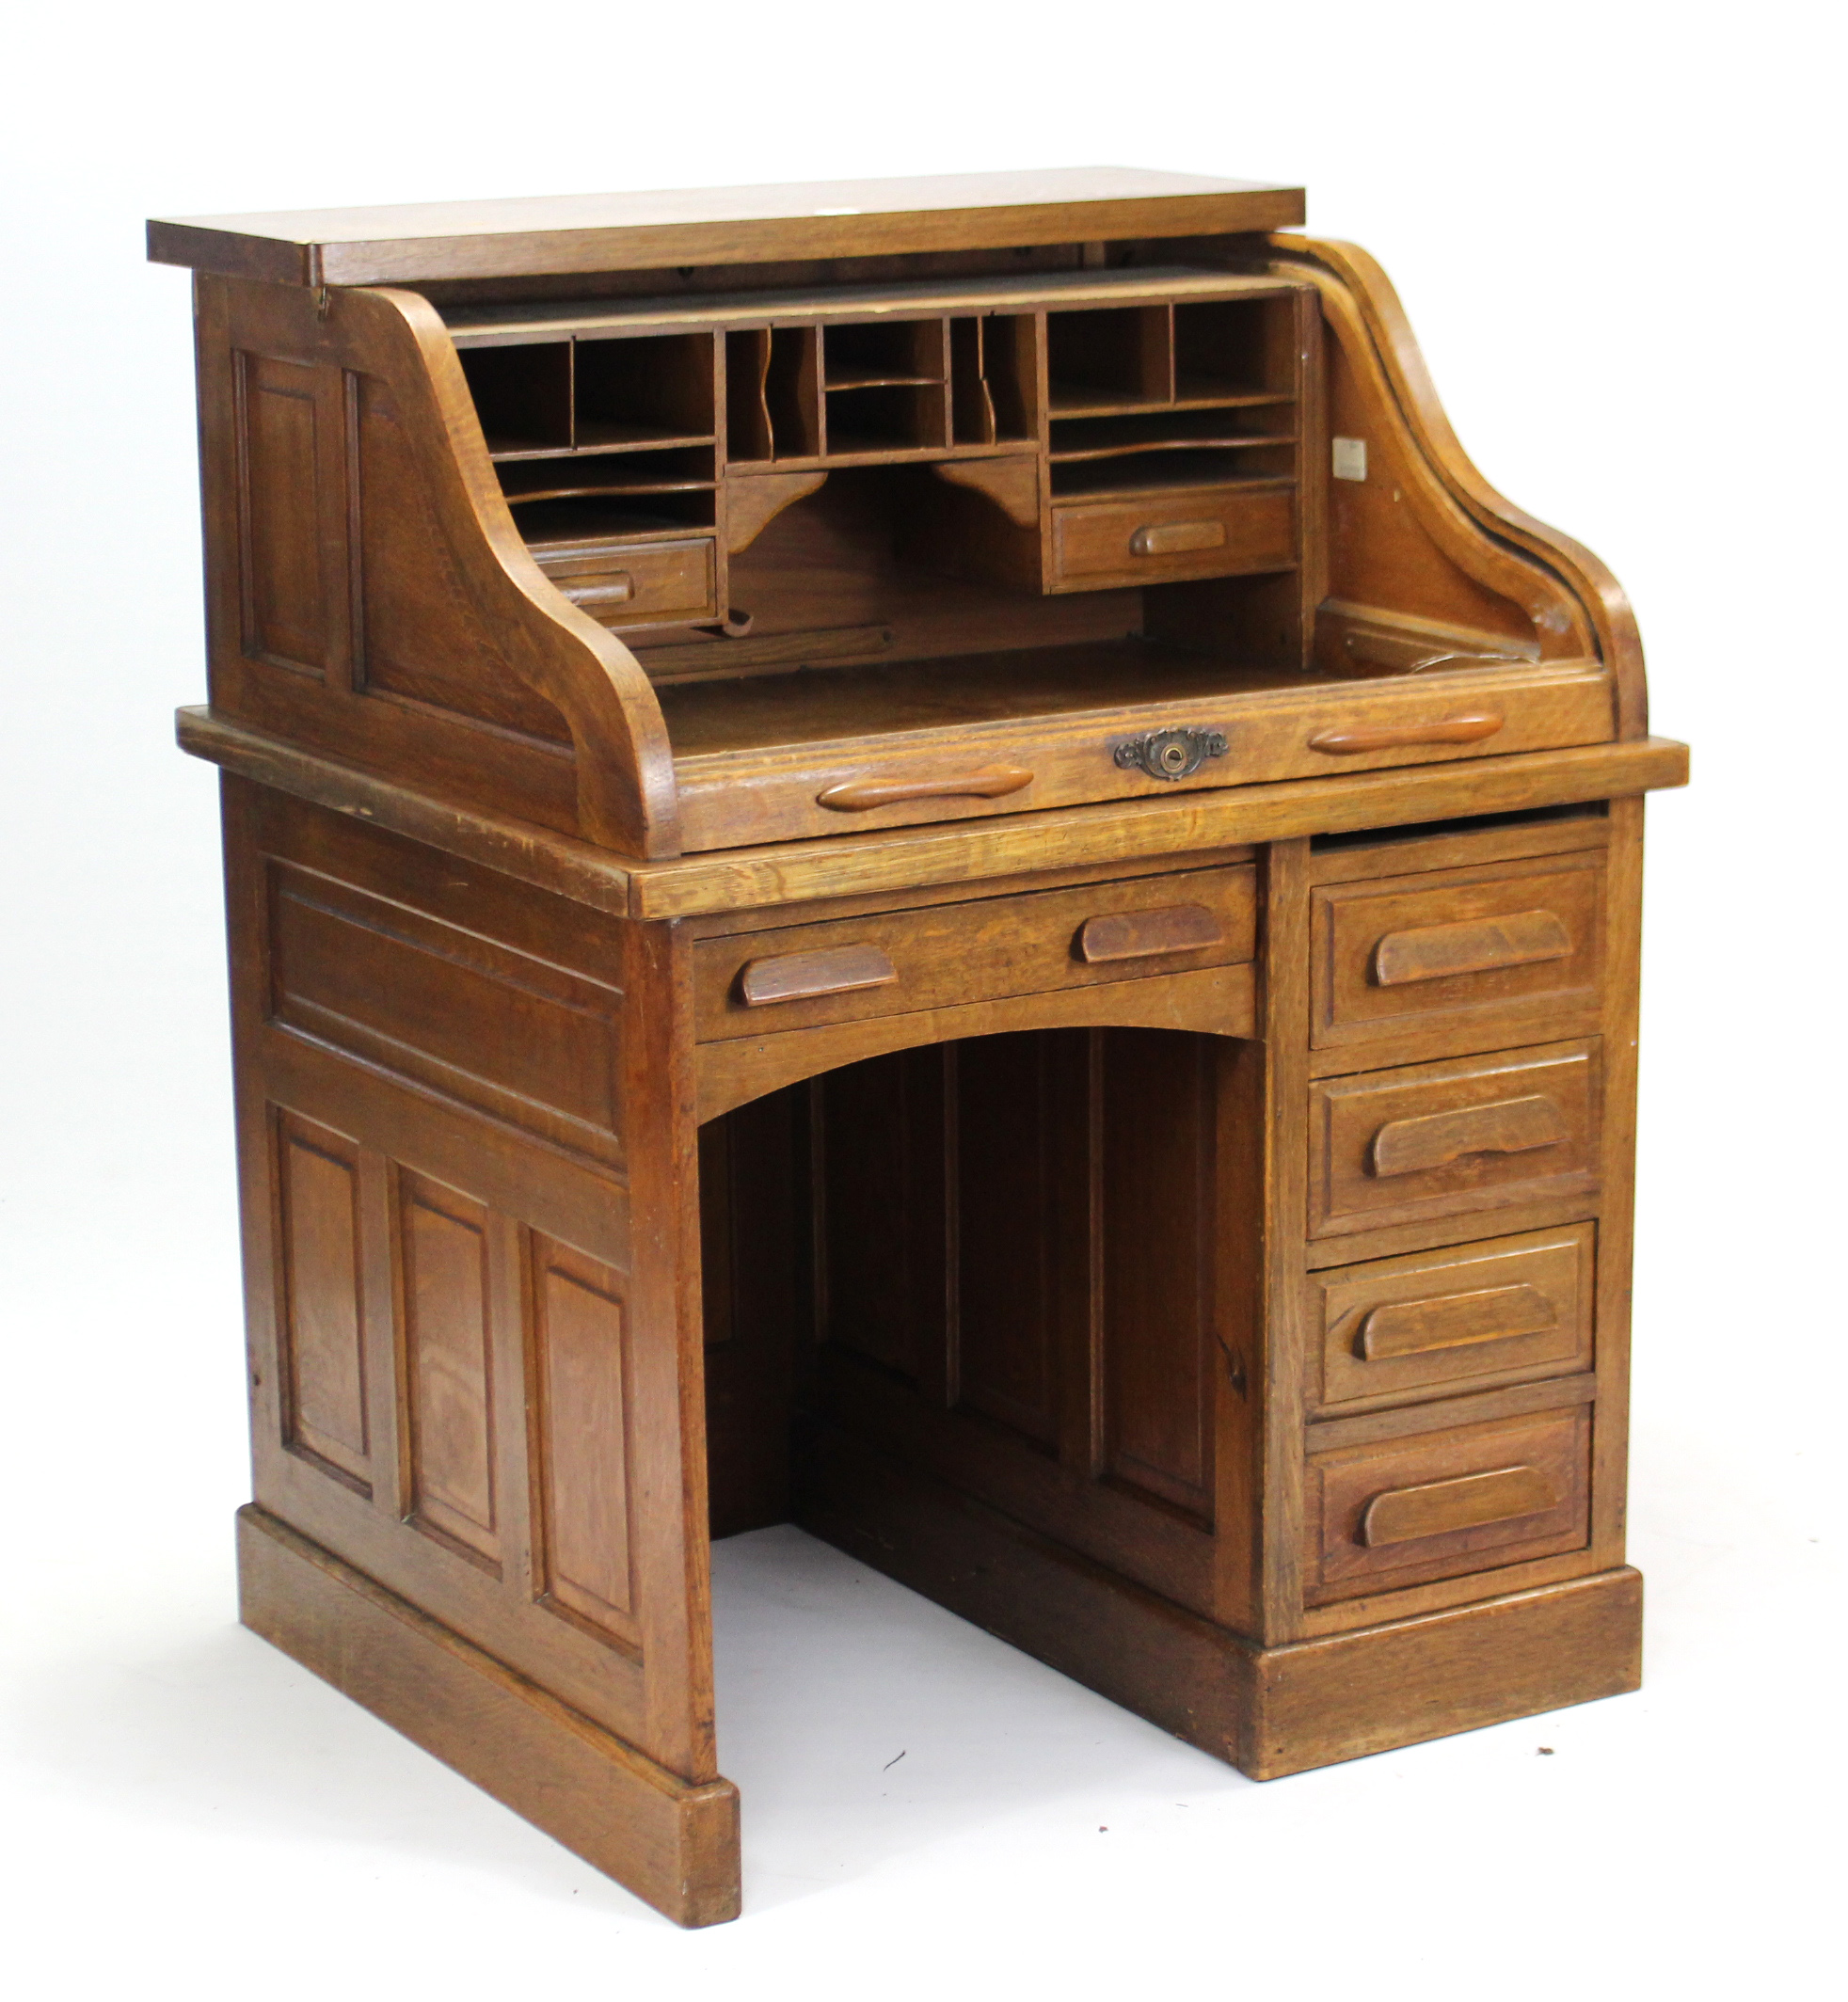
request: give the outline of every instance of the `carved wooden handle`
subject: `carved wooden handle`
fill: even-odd
[[[1130,537],[1130,552],[1137,557],[1152,557],[1198,551],[1223,547],[1226,540],[1225,523],[1219,520],[1200,521],[1141,526]]]
[[[1330,755],[1353,755],[1403,746],[1475,742],[1494,735],[1505,725],[1503,716],[1483,713],[1460,716],[1428,723],[1364,725],[1321,731],[1308,740],[1311,749]]]
[[[1524,1284],[1451,1295],[1386,1304],[1374,1308],[1360,1324],[1354,1353],[1365,1361],[1379,1361],[1550,1331],[1558,1325],[1555,1310],[1545,1295],[1532,1285]]]
[[[760,1007],[893,984],[899,979],[896,969],[884,951],[874,945],[852,945],[770,957],[748,961],[740,973],[739,993],[745,1007]]]
[[[1148,911],[1101,914],[1086,920],[1078,934],[1078,956],[1090,963],[1132,960],[1182,951],[1198,950],[1222,943],[1223,930],[1218,914],[1200,904],[1187,904]]]
[[[962,797],[998,798],[1022,789],[1032,782],[1033,772],[1017,767],[991,766],[970,773],[914,782],[847,782],[829,786],[817,795],[817,803],[826,809],[843,812],[866,811],[885,804],[921,799]]]
[[[596,583],[580,586],[566,584],[562,588],[573,603],[581,606],[608,603],[626,603],[632,599],[634,593],[633,579],[629,573],[611,573]]]
[[[1369,1501],[1362,1520],[1359,1541],[1369,1548],[1404,1543],[1543,1512],[1556,1505],[1558,1498],[1549,1478],[1539,1470],[1522,1465],[1381,1493]]]
[[[1547,1147],[1567,1139],[1570,1131],[1565,1117],[1552,1098],[1537,1095],[1484,1105],[1391,1121],[1379,1127],[1372,1142],[1372,1172],[1380,1177],[1426,1171],[1475,1153],[1510,1153]]]
[[[1396,931],[1382,936],[1376,949],[1374,973],[1378,985],[1390,986],[1567,958],[1572,947],[1562,920],[1549,911],[1536,910],[1505,916]]]

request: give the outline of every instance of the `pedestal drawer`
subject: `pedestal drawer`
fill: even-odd
[[[716,937],[694,947],[695,1037],[702,1041],[768,1034],[814,1025],[1233,964],[1251,960],[1255,948],[1255,885],[1252,866],[1238,865]]]
[[[1495,866],[1319,887],[1312,897],[1314,1045],[1327,1050],[1414,1033],[1445,1035],[1478,1048],[1504,1027],[1597,1005],[1601,991],[1605,863],[1601,851],[1590,851]]]
[[[1588,1539],[1591,1416],[1586,1406],[1567,1408],[1312,1454],[1307,1467],[1305,1577],[1310,1599],[1322,1602],[1476,1571],[1580,1549]]]
[[[1594,1039],[1438,1063],[1416,1065],[1314,1082],[1311,1088],[1310,1231],[1320,1237],[1590,1192],[1597,1184],[1601,1112],[1600,1043]]]
[[[1595,1227],[1586,1223],[1318,1272],[1310,1276],[1310,1324],[1320,1358],[1312,1401],[1326,1415],[1426,1399],[1456,1390],[1479,1390],[1591,1368]]]

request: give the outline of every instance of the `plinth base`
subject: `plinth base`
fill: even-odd
[[[1639,1688],[1642,1577],[1621,1567],[1405,1620],[1266,1649],[1215,1626],[909,1468],[818,1425],[806,1458],[800,1526],[1260,1781]]]
[[[737,1788],[728,1781],[688,1784],[264,1511],[248,1505],[238,1514],[241,1618],[247,1627],[679,1924],[694,1928],[729,1920],[739,1914],[741,1872]]]

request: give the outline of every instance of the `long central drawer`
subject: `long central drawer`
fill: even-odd
[[[1234,688],[1203,655],[1184,672],[1154,655],[1113,681],[1078,663],[1062,696],[1043,664],[1035,682],[1019,656],[983,669],[992,684],[979,687],[977,668],[903,663],[864,673],[769,677],[756,690],[733,682],[659,690],[673,744],[683,844],[688,852],[1122,799],[1502,755],[1607,740],[1613,730],[1609,677],[1597,662],[1548,662],[1382,680]]]
[[[710,938],[694,946],[695,1036],[707,1041],[1238,963],[1252,959],[1255,947],[1255,870],[1237,865]]]

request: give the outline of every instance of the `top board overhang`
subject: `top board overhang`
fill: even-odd
[[[149,259],[221,275],[313,286],[404,283],[984,249],[1099,241],[1245,233],[1299,225],[1305,218],[1302,188],[1115,167],[986,174],[488,200],[151,220],[148,226]]]

